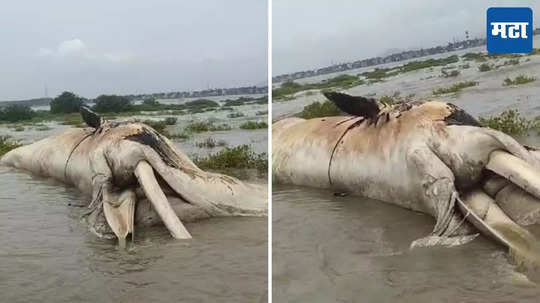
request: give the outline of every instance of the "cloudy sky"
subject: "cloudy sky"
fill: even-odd
[[[188,1],[170,0],[134,1],[107,1],[103,0],[83,1],[64,0],[34,1],[21,0],[5,2],[0,10],[0,101],[42,97],[47,85],[49,96],[54,96],[67,89],[86,97],[93,97],[103,93],[121,94],[172,91],[265,84],[267,71],[267,2],[262,0],[206,0]]]
[[[493,6],[530,6],[533,10],[533,19],[536,26],[540,25],[540,1],[497,1],[477,0],[471,1],[395,0],[376,1],[356,0],[273,0],[273,74],[275,75],[326,66],[336,63],[356,60],[386,54],[393,50],[403,50],[434,46],[455,39],[464,39],[466,29],[473,36],[485,36],[486,8]]]

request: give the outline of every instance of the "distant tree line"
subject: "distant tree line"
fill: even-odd
[[[93,110],[99,113],[109,113],[132,112],[149,111],[166,110],[173,111],[177,114],[193,113],[199,113],[220,108],[220,104],[218,102],[206,99],[199,99],[179,104],[162,104],[152,97],[145,98],[142,103],[135,105],[128,97],[115,95],[100,95],[94,101]],[[65,91],[50,101],[50,112],[44,111],[34,111],[30,106],[15,104],[0,108],[0,122],[15,122],[35,119],[49,119],[51,114],[56,115],[67,114],[79,112],[81,106],[85,105],[87,100],[71,92]],[[267,97],[259,98],[240,98],[236,100],[226,100],[224,104],[228,107],[249,104],[262,104],[267,102]]]
[[[81,105],[85,104],[84,103],[82,98],[74,94],[75,93],[65,91],[55,98],[50,102],[50,112],[54,114],[61,113],[69,113],[78,112]]]
[[[95,111],[103,113],[116,112],[124,112],[132,110],[133,106],[130,100],[126,97],[114,95],[101,95],[95,99],[95,105],[92,107]],[[81,106],[84,105],[84,99],[71,92],[65,91],[50,102],[51,113],[55,114],[58,113],[69,113],[78,112]]]
[[[53,99],[50,103],[50,114],[66,114],[79,112],[80,107],[85,104],[85,99],[71,92],[65,91]],[[91,108],[98,112],[104,113],[115,112],[124,112],[133,110],[133,106],[130,100],[125,97],[113,95],[101,95],[95,99],[95,105]],[[39,115],[40,113],[33,110],[30,106],[24,105],[13,104],[2,108],[0,108],[0,121],[10,122],[11,123],[21,121],[30,120]],[[154,100],[155,101],[148,104],[150,105],[160,104]]]
[[[25,120],[29,120],[36,116],[36,112],[32,110],[29,106],[23,105],[19,105],[13,104],[15,105],[10,105],[0,109],[0,121],[13,122],[21,121]]]

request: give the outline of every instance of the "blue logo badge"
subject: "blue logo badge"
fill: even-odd
[[[532,33],[533,23],[533,14],[531,9],[527,7],[492,7],[487,10],[487,47],[488,53],[500,54],[501,53],[530,53],[533,48],[533,37]]]

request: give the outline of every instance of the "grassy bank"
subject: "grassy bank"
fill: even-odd
[[[0,136],[0,157],[2,156],[11,150],[21,146],[21,144],[20,144],[14,140],[9,136]]]
[[[233,175],[239,178],[247,178],[246,170],[253,169],[257,171],[259,175],[267,176],[267,171],[268,161],[266,153],[256,154],[250,145],[242,145],[231,148],[226,147],[226,148],[218,152],[205,157],[195,157],[194,160],[195,164],[204,170],[209,170],[226,174]]]
[[[459,62],[459,57],[455,55],[444,58],[436,59],[432,59],[412,61],[402,65],[392,68],[376,68],[374,71],[361,73],[366,79],[374,81],[378,81],[388,77],[394,76],[399,74],[406,73],[422,69],[437,67]]]
[[[456,93],[464,89],[465,88],[476,86],[480,83],[479,82],[471,81],[467,81],[463,82],[460,82],[456,83],[449,87],[445,88],[439,88],[434,90],[433,93],[435,95],[439,95],[452,93]]]
[[[455,55],[444,58],[420,60],[413,61],[391,68],[376,68],[372,71],[364,72],[359,75],[354,75],[344,74],[316,83],[302,84],[292,81],[284,82],[280,87],[273,90],[273,98],[276,100],[286,100],[291,99],[293,94],[303,91],[314,89],[324,90],[325,89],[345,89],[360,85],[379,82],[386,78],[400,74],[424,69],[437,67],[459,62],[459,57]],[[451,72],[448,76],[453,77],[457,76],[460,72]]]
[[[540,136],[540,116],[535,119],[531,120],[521,117],[519,112],[516,110],[508,110],[499,114],[488,117],[480,117],[479,121],[483,126],[491,128],[505,133],[510,135],[514,135],[518,136],[527,134],[530,131],[536,131]]]
[[[249,121],[240,125],[239,128],[244,129],[252,130],[253,129],[261,129],[268,128],[268,124],[266,122],[262,121],[258,122],[254,121]]]
[[[212,122],[204,121],[194,121],[196,122],[192,122],[186,126],[185,130],[189,132],[196,133],[206,132],[213,131],[222,131],[231,130],[231,128],[229,125],[225,124],[216,125]]]
[[[200,148],[213,148],[217,147],[226,146],[227,144],[227,142],[223,140],[219,140],[219,141],[211,137],[208,137],[208,138],[201,142],[199,142],[195,143],[196,146]]]
[[[280,100],[286,99],[290,96],[301,91],[316,89],[322,90],[332,88],[338,88],[345,89],[364,84],[365,82],[357,76],[344,74],[316,83],[300,84],[293,81],[284,82],[279,88],[273,89],[272,93],[273,95],[273,99]]]
[[[237,106],[249,104],[267,104],[267,95],[259,98],[241,97],[237,99],[233,99],[225,100],[223,106],[219,103],[211,100],[201,99],[191,101],[180,104],[163,104],[153,100],[145,100],[142,104],[130,105],[125,111],[100,113],[105,119],[112,120],[118,117],[126,117],[140,115],[158,114],[169,115],[181,115],[223,110],[232,110],[232,106]],[[41,110],[35,111],[28,106],[16,105],[12,105],[0,109],[0,124],[15,123],[35,124],[47,121],[56,121],[63,125],[83,126],[82,118],[78,112],[68,113],[53,113],[50,111]]]
[[[508,78],[504,79],[503,86],[508,86],[525,84],[528,83],[533,82],[537,79],[536,78],[523,75],[519,75],[513,79],[512,78]]]
[[[319,117],[336,116],[344,114],[340,109],[335,106],[335,104],[330,101],[326,101],[322,103],[318,102],[315,102],[309,105],[305,106],[303,110],[296,116],[306,119],[310,119]]]

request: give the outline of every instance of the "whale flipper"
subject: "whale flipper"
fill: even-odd
[[[351,115],[358,116],[362,116],[366,118],[375,118],[380,113],[380,109],[375,99],[358,96],[353,96],[341,93],[335,92],[323,92],[324,96],[331,101],[342,111]]]

